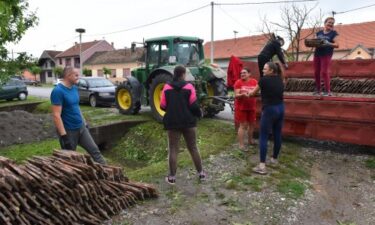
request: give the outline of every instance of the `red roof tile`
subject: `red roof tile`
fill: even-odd
[[[233,55],[237,57],[253,57],[258,55],[266,43],[267,43],[268,39],[267,35],[261,34],[263,35],[258,35],[242,37],[234,39],[229,39],[214,41],[214,58],[216,59],[229,58]],[[204,45],[204,49],[206,58],[210,58],[211,42],[206,42]]]
[[[79,43],[76,43],[76,44],[68,49],[57,55],[56,54],[56,58],[66,57],[71,56],[78,56],[79,54]],[[98,43],[102,41],[101,40],[97,41],[96,39],[95,41],[89,42],[85,42],[81,43],[81,47],[82,51],[83,52],[88,49],[89,49]]]
[[[375,48],[375,20],[370,22],[359,23],[349,24],[335,25],[335,30],[338,32],[339,48],[334,51],[341,50],[345,50],[352,49],[360,44],[367,48]],[[301,32],[301,38],[313,38],[316,32],[312,32],[312,29],[303,29]],[[312,48],[305,47],[303,39],[300,43],[301,52],[308,51]],[[288,50],[291,47],[289,46]]]

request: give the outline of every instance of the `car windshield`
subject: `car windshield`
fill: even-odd
[[[87,80],[87,81],[89,85],[89,87],[97,88],[98,87],[111,87],[115,85],[108,80],[106,79],[90,79],[92,80]]]
[[[188,66],[196,66],[198,65],[200,60],[199,49],[198,43],[192,42],[179,42],[174,44],[174,49],[176,57],[178,64],[182,64]]]

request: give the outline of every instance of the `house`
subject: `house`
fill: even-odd
[[[39,58],[38,63],[38,65],[41,69],[42,70],[40,74],[40,82],[43,83],[52,83],[56,78],[56,77],[53,70],[55,68],[56,64],[56,55],[60,54],[61,52],[62,51],[46,50],[45,50]]]
[[[57,65],[63,67],[67,66],[71,66],[75,68],[80,68],[80,44],[76,42],[73,46],[66,50],[56,55],[57,63]],[[81,43],[82,61],[82,63],[85,63],[87,59],[91,57],[94,53],[101,51],[110,51],[115,50],[113,46],[113,43],[111,44],[104,40],[98,40],[100,41],[95,40],[95,41]]]
[[[370,21],[372,22],[368,22],[349,24],[341,24],[335,25],[335,29],[339,34],[338,38],[339,40],[339,48],[334,49],[333,59],[373,59],[375,54],[375,37],[374,33],[375,29],[375,21]],[[304,38],[314,38],[315,33],[312,28],[308,29],[303,29],[301,32],[302,41],[300,43],[300,57],[299,57],[301,61],[309,60],[313,59],[313,54],[314,49],[306,47],[304,44]],[[290,47],[289,45],[288,52],[290,52]]]
[[[131,49],[122,49],[109,51],[97,52],[92,55],[89,59],[87,59],[83,66],[86,69],[91,70],[92,77],[103,77],[104,75],[103,69],[104,67],[111,70],[110,80],[115,81],[122,81],[126,77],[131,75],[131,71],[133,68],[141,66],[144,61],[144,48],[135,48],[134,51]]]
[[[230,58],[233,55],[243,60],[248,61],[257,61],[257,57],[260,52],[268,41],[269,40],[269,36],[265,34],[261,34],[263,35],[258,35],[242,37],[231,39],[220,40],[214,41],[214,62],[219,65],[222,69],[227,70]],[[205,57],[210,59],[211,42],[206,42],[204,45]]]

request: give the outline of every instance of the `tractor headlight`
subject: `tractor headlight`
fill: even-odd
[[[110,93],[104,92],[98,93],[98,95],[102,97],[110,96]]]

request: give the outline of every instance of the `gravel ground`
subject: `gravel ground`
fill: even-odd
[[[177,182],[175,186],[171,187],[163,181],[163,177],[157,178],[156,185],[161,194],[158,199],[141,202],[104,224],[162,225],[167,224],[181,225],[186,224],[198,224],[209,225],[213,224],[250,225],[260,224],[315,225],[337,224],[348,225],[375,225],[375,170],[366,167],[364,161],[374,156],[356,153],[346,154],[350,150],[344,145],[333,146],[332,143],[328,144],[320,143],[327,146],[324,150],[316,148],[310,144],[300,150],[310,171],[311,177],[303,182],[309,186],[303,197],[296,199],[287,197],[279,193],[274,186],[262,187],[262,191],[256,191],[249,188],[228,188],[227,177],[236,176],[236,174],[245,174],[249,178],[257,178],[248,170],[259,160],[255,150],[246,157],[242,158],[237,157],[233,152],[236,146],[232,146],[225,152],[219,155],[215,155],[204,161],[204,165],[209,174],[208,181],[198,184],[195,172],[190,168],[178,170]],[[6,146],[18,143],[25,143],[42,140],[56,135],[50,115],[36,115],[21,111],[0,112],[0,147]],[[271,174],[278,168],[270,170]]]

